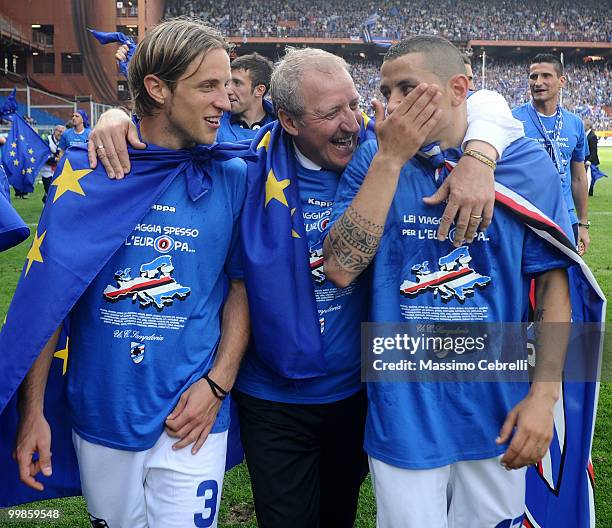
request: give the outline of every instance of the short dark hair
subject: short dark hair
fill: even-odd
[[[564,75],[564,67],[560,59],[556,56],[552,54],[548,53],[539,53],[533,57],[530,64],[541,63],[546,63],[553,64],[555,70],[558,76]]]
[[[461,51],[449,41],[442,37],[431,35],[417,35],[405,39],[391,46],[384,57],[384,62],[389,61],[411,53],[422,53],[427,55],[428,61],[431,71],[443,80],[446,81],[454,75],[460,74],[465,75],[465,65]]]
[[[273,62],[258,53],[253,53],[251,54],[243,55],[238,57],[231,62],[231,70],[243,69],[242,70],[248,71],[251,79],[252,89],[259,85],[265,86],[264,96],[269,89],[273,68]]]
[[[467,53],[462,53],[462,58],[465,65],[470,65],[471,67],[471,60]]]

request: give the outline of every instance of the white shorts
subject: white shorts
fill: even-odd
[[[171,446],[179,440],[171,437],[164,432],[153,447],[145,451],[129,451],[113,449],[86,441],[73,431],[73,440],[79,464],[82,491],[85,498],[92,525],[102,528],[155,528],[216,527],[225,467],[227,444],[227,432],[210,434],[197,455],[191,455],[191,445],[176,451]]]
[[[526,469],[507,471],[500,464],[501,456],[484,460],[464,461],[434,469],[414,470],[398,468],[370,457],[369,461],[377,504],[377,528],[493,528],[499,526],[505,528],[517,528],[521,526],[524,510]]]

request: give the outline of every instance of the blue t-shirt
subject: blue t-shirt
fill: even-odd
[[[374,322],[421,322],[444,321],[519,322],[527,319],[529,286],[532,275],[570,264],[563,256],[542,242],[502,207],[496,207],[492,225],[470,245],[455,249],[449,240],[441,243],[436,240],[437,228],[445,205],[429,207],[421,199],[432,194],[442,182],[435,182],[432,168],[419,159],[414,158],[402,168],[396,193],[392,202],[378,253],[370,267],[372,276],[370,318]],[[489,458],[501,454],[508,447],[495,445],[495,440],[509,410],[526,395],[529,386],[521,382],[486,383],[482,382],[378,382],[368,384],[369,407],[366,427],[365,448],[369,455],[396,467],[418,469],[443,466],[457,461]],[[344,212],[358,191],[377,149],[376,141],[364,143],[353,157],[341,180],[333,210],[332,223]],[[542,151],[545,164],[541,173],[534,166],[534,174],[556,178],[549,160]],[[516,143],[507,148],[508,155],[512,153]],[[560,188],[557,199],[562,202]]]
[[[267,112],[265,116],[260,122],[256,123],[249,127],[242,121],[235,119],[230,112],[224,112],[221,119],[221,125],[217,133],[217,142],[234,142],[242,140],[250,140],[255,137],[260,128],[276,120],[276,116]]]
[[[365,277],[342,289],[336,288],[326,277],[324,271],[322,242],[327,229],[339,177],[338,173],[324,170],[310,170],[297,163],[297,174],[302,211],[310,252],[310,264],[328,375],[302,380],[291,380],[281,377],[269,368],[251,351],[247,352],[235,386],[238,390],[262,399],[288,403],[328,403],[347,398],[362,388],[360,377],[360,325],[366,315],[366,298]]]
[[[60,149],[65,151],[71,146],[82,143],[87,143],[91,130],[88,128],[84,128],[83,132],[77,133],[73,127],[64,131],[60,139],[59,146]]]
[[[224,299],[227,278],[242,278],[242,271],[237,252],[237,221],[245,196],[246,166],[241,159],[222,163],[213,161],[212,188],[195,202],[189,198],[185,178],[178,176],[137,225],[124,244],[109,260],[76,304],[71,314],[71,351],[68,376],[67,392],[73,427],[78,434],[90,442],[124,450],[144,450],[153,446],[163,430],[165,419],[175,406],[181,394],[212,367],[220,336],[221,324],[220,312]],[[212,432],[227,430],[229,420],[228,407],[223,404]]]
[[[583,162],[588,155],[588,145],[582,121],[577,115],[561,107],[562,119],[562,127],[559,135],[558,144],[564,168],[564,174],[560,176],[564,197],[570,217],[572,225],[578,222],[572,193],[571,162]],[[537,140],[544,146],[545,139],[539,129],[537,121],[535,123],[529,111],[530,101],[512,110],[513,116],[523,122],[526,136]],[[540,114],[540,118],[549,137],[553,139],[555,131],[555,116],[546,117]]]

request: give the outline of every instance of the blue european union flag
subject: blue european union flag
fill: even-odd
[[[64,378],[67,364],[69,339],[66,332],[62,332],[51,366],[45,394],[45,415],[52,432],[52,454],[53,476],[49,478],[41,477],[44,487],[42,492],[33,489],[21,483],[19,479],[18,467],[11,457],[19,419],[17,404],[17,393],[13,396],[0,416],[0,475],[0,508],[44,499],[80,495],[80,479],[77,462],[72,443],[70,422],[67,414],[64,390]]]
[[[0,109],[0,117],[5,117],[14,114],[17,110],[18,107],[16,97],[16,86],[7,98],[4,103]]]
[[[4,169],[0,162],[0,252],[8,249],[18,244],[29,237],[30,230],[12,206],[10,202],[10,189]]]
[[[36,358],[58,326],[64,322],[75,303],[108,260],[123,243],[134,227],[176,177],[185,177],[188,195],[194,200],[211,188],[210,165],[212,159],[225,160],[238,156],[249,157],[249,145],[216,144],[187,150],[169,150],[150,145],[144,150],[130,150],[132,170],[128,178],[118,181],[108,179],[101,166],[94,170],[89,168],[86,146],[71,147],[59,164],[15,293],[5,323],[0,332],[0,406],[2,431],[0,437],[0,470],[2,485],[0,489],[0,507],[44,497],[35,493],[31,499],[25,486],[18,481],[14,463],[8,455],[13,449],[16,416],[14,404],[15,392]],[[63,395],[63,376],[51,374],[47,387],[45,417],[57,416],[58,426],[52,433],[53,475],[44,481],[49,497],[75,493],[75,466],[69,423],[64,414]],[[69,346],[54,354],[64,374],[69,357]]]
[[[51,154],[48,146],[37,133],[25,121],[18,113],[8,117],[12,120],[12,126],[7,138],[4,155],[2,161],[10,184],[18,191],[24,193],[30,193],[34,191],[34,181],[40,170]]]
[[[326,367],[309,262],[310,257],[297,186],[296,161],[291,138],[276,121],[260,129],[252,144],[258,155],[257,162],[248,164],[247,192],[241,222],[245,280],[249,301],[254,350],[269,367],[282,376],[291,379],[303,379],[326,374]],[[364,115],[358,140],[363,141],[374,137],[374,121]]]

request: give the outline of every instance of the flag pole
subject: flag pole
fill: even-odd
[[[482,80],[482,89],[486,89],[486,50],[483,49],[482,58],[481,74]]]
[[[560,61],[562,65],[564,73],[565,74],[564,54],[565,53],[561,52],[560,57]],[[563,88],[561,88],[560,93],[560,98],[559,102],[562,107],[563,105]]]

